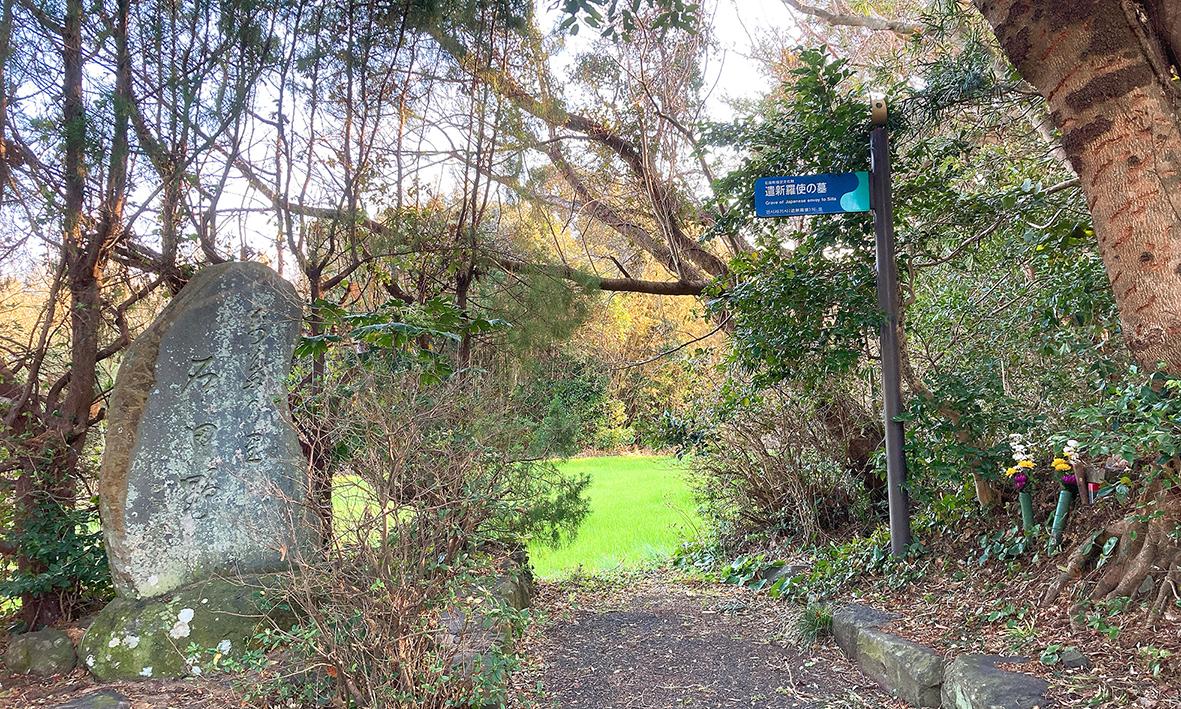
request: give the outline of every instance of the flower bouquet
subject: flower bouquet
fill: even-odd
[[[1051,528],[1051,547],[1056,548],[1061,539],[1069,509],[1078,488],[1078,480],[1073,463],[1077,461],[1078,455],[1078,442],[1070,440],[1064,448],[1063,457],[1054,458],[1051,464],[1052,469],[1060,478],[1062,489],[1059,493]]]
[[[1005,475],[1012,480],[1015,489],[1018,493],[1018,498],[1020,506],[1023,528],[1028,533],[1035,525],[1029,476],[1036,467],[1035,463],[1027,458],[1023,458],[1005,471]]]
[[[1032,501],[1030,476],[1036,468],[1024,438],[1021,434],[1010,434],[1009,439],[1013,459],[1016,463],[1005,470],[1005,476],[1011,480],[1018,494],[1023,528],[1028,534],[1035,525]]]

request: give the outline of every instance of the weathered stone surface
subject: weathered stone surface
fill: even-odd
[[[270,623],[285,627],[293,620],[285,605],[273,606],[284,579],[279,574],[235,579],[209,579],[178,590],[168,596],[141,600],[117,598],[101,611],[83,636],[78,653],[83,664],[97,677],[106,681],[197,675],[207,668],[215,651],[226,658],[239,654],[259,629]]]
[[[512,641],[512,625],[501,609],[505,607],[516,610],[523,610],[531,604],[533,589],[532,576],[528,565],[510,570],[472,590],[467,603],[446,609],[441,615],[436,640],[445,655],[449,655],[453,666],[459,668],[466,677],[478,674],[482,668],[487,668],[495,652],[510,648]]]
[[[1060,653],[1060,659],[1063,667],[1070,669],[1090,669],[1092,665],[1089,659],[1080,651],[1073,647],[1067,647]]]
[[[856,663],[865,673],[893,695],[916,707],[940,707],[940,690],[944,673],[944,659],[932,649],[880,630],[872,629],[860,629],[857,639]]]
[[[76,666],[76,654],[72,643],[67,635],[61,631],[47,628],[43,630],[16,635],[10,639],[5,655],[5,663],[8,670],[15,674],[33,674],[41,676],[49,676],[67,673]]]
[[[866,629],[877,629],[894,619],[893,615],[863,604],[849,604],[836,609],[833,613],[832,629],[834,637],[838,645],[850,659],[857,661],[857,636],[860,631]]]
[[[1022,658],[1011,658],[974,654],[959,656],[945,668],[942,692],[943,706],[948,709],[1032,709],[1049,706],[1044,696],[1048,686],[1046,682],[1038,678],[997,668],[996,663],[1004,661],[1018,661]]]
[[[751,580],[755,582],[762,581],[761,588],[769,588],[782,579],[790,578],[802,574],[810,572],[810,566],[795,564],[787,564],[783,562],[779,562],[760,569]]]
[[[220,572],[251,573],[281,569],[288,557],[307,546],[312,528],[307,519],[305,468],[295,431],[290,422],[285,385],[301,323],[301,305],[293,287],[269,268],[255,263],[228,263],[202,269],[129,349],[119,371],[113,395],[100,480],[100,504],[111,568],[118,594],[125,598],[152,598]]]
[[[511,571],[501,575],[498,580],[499,591],[498,595],[508,606],[517,610],[523,610],[531,605],[532,598],[535,590],[531,570],[526,566],[515,571]]]
[[[60,704],[54,709],[132,709],[132,704],[126,696],[112,689],[103,689],[83,696],[65,703]]]

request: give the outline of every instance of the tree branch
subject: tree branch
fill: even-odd
[[[708,283],[687,281],[657,281],[629,278],[601,278],[564,265],[550,264],[533,264],[502,257],[492,257],[491,261],[508,272],[517,273],[531,273],[549,276],[578,283],[589,288],[607,291],[642,293],[656,295],[681,296],[700,296],[708,286]]]
[[[433,25],[426,29],[432,38],[469,73],[492,88],[496,93],[520,109],[541,120],[552,128],[562,128],[580,133],[609,149],[625,163],[632,174],[644,188],[652,204],[655,219],[666,233],[674,254],[683,254],[706,274],[717,277],[729,271],[724,261],[705,249],[693,238],[686,234],[677,214],[677,196],[672,186],[658,175],[637,146],[610,127],[589,117],[568,110],[554,99],[542,100],[532,95],[518,82],[506,73],[487,64],[475,61],[462,43],[445,33],[441,27]]]
[[[686,295],[698,296],[703,293],[708,284],[701,280],[655,281],[627,278],[603,278],[577,270],[565,265],[532,264],[505,257],[492,255],[487,259],[506,271],[514,273],[536,273],[574,282],[589,288],[602,290],[679,296]],[[278,194],[256,175],[252,168],[240,158],[233,158],[235,166],[263,196],[292,213],[319,219],[342,220],[352,220],[352,216],[341,210],[334,208],[310,206],[292,202],[287,198]],[[387,226],[369,217],[363,217],[357,220],[358,225],[374,234],[389,237],[393,236]]]
[[[805,4],[795,0],[783,0],[784,4],[801,13],[815,17],[830,25],[856,27],[876,31],[889,31],[903,38],[908,39],[922,31],[922,24],[900,20],[889,20],[884,18],[866,15],[846,14],[835,13],[825,9]]]
[[[653,256],[676,277],[687,280],[698,280],[702,278],[701,270],[695,266],[677,259],[672,250],[649,232],[625,217],[607,203],[593,196],[581,178],[567,160],[556,145],[547,145],[543,150],[581,202],[583,211],[591,218],[596,220],[616,231]]]
[[[1009,214],[1001,214],[992,224],[978,232],[961,243],[944,256],[928,261],[921,261],[913,263],[913,268],[927,268],[944,264],[954,259],[969,247],[978,243],[992,234],[1009,219]],[[1068,179],[1047,188],[1036,194],[1042,196],[1046,196],[1079,186],[1079,181],[1077,177]]]
[[[619,371],[633,368],[645,365],[653,362],[675,353],[691,345],[704,340],[723,330],[729,323],[732,317],[727,312],[716,327],[703,335],[696,337],[659,353],[651,357],[639,361],[617,366],[611,368],[612,371]]]

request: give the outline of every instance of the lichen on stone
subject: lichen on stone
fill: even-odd
[[[166,597],[143,600],[115,599],[97,616],[84,636],[80,648],[87,665],[96,676],[104,680],[138,680],[145,668],[151,667],[153,678],[191,675],[199,657],[188,652],[189,646],[218,651],[227,656],[242,652],[261,627],[270,627],[271,623],[285,624],[293,621],[288,611],[281,611],[261,598],[260,588],[278,589],[286,578],[282,575],[263,575],[234,580],[213,579],[180,589]],[[183,643],[174,634],[179,625],[184,627]],[[205,599],[199,618],[193,608]]]
[[[113,396],[100,481],[100,503],[112,574],[119,595],[128,598],[153,598],[207,577],[224,573],[260,573],[287,569],[288,558],[276,549],[313,550],[313,529],[306,504],[306,478],[297,434],[291,423],[284,388],[303,312],[293,287],[268,268],[257,263],[231,263],[209,267],[199,272],[129,349],[120,368]]]

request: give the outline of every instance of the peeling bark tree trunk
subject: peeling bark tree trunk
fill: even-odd
[[[1115,297],[1127,343],[1136,360],[1151,370],[1162,362],[1170,375],[1181,375],[1181,95],[1172,77],[1181,48],[1181,10],[1173,0],[975,0],[1012,63],[1046,100],[1053,120],[1062,133],[1062,145],[1077,174],[1092,217],[1099,248]],[[1181,555],[1172,534],[1181,516],[1179,494],[1156,487],[1145,491],[1143,501],[1160,513],[1147,522],[1131,517],[1105,531],[1097,543],[1084,543],[1072,554],[1065,572],[1045,597],[1046,603],[1054,602],[1068,582],[1078,578],[1106,539],[1119,537],[1118,555],[1090,592],[1093,599],[1131,595],[1149,575],[1161,582],[1152,613],[1157,614],[1177,595],[1181,572]]]

